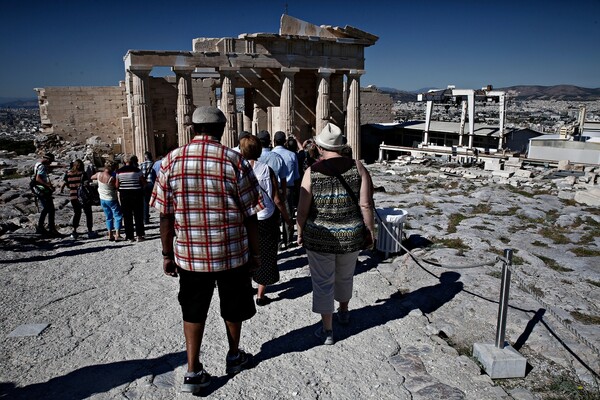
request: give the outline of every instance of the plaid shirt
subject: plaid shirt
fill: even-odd
[[[248,262],[249,248],[244,219],[255,214],[259,199],[258,182],[249,163],[238,153],[207,136],[196,136],[190,143],[172,151],[162,161],[159,175],[154,187],[150,204],[163,214],[175,214],[175,239],[174,251],[176,264],[183,269],[191,271],[208,272],[226,270],[241,266]]]

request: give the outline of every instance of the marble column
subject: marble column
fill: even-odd
[[[237,140],[237,121],[236,98],[234,80],[235,75],[237,72],[237,68],[227,67],[220,67],[219,70],[221,77],[221,111],[224,113],[227,120],[223,136],[221,140],[221,144],[233,148]]]
[[[132,78],[132,90],[133,94],[132,101],[133,114],[134,118],[133,152],[140,160],[144,160],[144,152],[148,151],[155,155],[155,146],[152,119],[152,111],[150,99],[149,82],[149,74],[153,67],[131,67],[130,70]]]
[[[282,82],[280,98],[280,130],[285,132],[286,136],[294,135],[294,75],[301,69],[297,68],[281,68],[281,74]],[[272,136],[275,133],[271,132]]]
[[[347,75],[348,81],[348,90],[346,130],[348,145],[352,147],[353,159],[360,160],[362,156],[361,151],[361,139],[360,130],[361,126],[360,121],[360,76],[366,71],[362,70],[350,70]]]
[[[188,144],[192,139],[194,135],[192,121],[192,116],[194,109],[193,101],[192,82],[191,75],[195,68],[193,67],[173,67],[172,69],[176,76],[177,87],[178,91],[177,106],[178,145],[181,146]]]
[[[330,76],[336,70],[323,68],[319,68],[318,71],[319,82],[318,89],[316,110],[315,133],[318,135],[330,120]]]

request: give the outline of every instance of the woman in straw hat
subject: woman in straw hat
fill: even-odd
[[[298,244],[304,246],[308,257],[313,289],[313,302],[312,311],[321,314],[322,326],[314,333],[326,344],[334,344],[332,321],[335,300],[339,302],[337,316],[340,324],[349,324],[348,304],[352,296],[353,278],[356,261],[365,239],[365,226],[371,239],[374,228],[373,210],[371,206],[372,198],[372,189],[369,173],[361,163],[340,154],[345,147],[345,139],[340,128],[329,122],[315,139],[321,158],[306,170],[302,181],[297,215],[298,231]]]

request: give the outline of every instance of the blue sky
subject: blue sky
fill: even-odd
[[[280,17],[287,5],[288,15],[319,25],[352,26],[379,36],[379,42],[366,50],[366,73],[361,79],[361,85],[386,86],[408,91],[428,87],[443,88],[452,83],[459,88],[478,88],[490,84],[495,86],[571,84],[591,88],[600,88],[600,0],[546,1],[531,0],[511,1],[466,0],[462,1],[375,0],[267,1],[174,1],[136,0],[18,1],[11,0],[0,3],[0,97],[35,98],[34,87],[61,86],[116,86],[124,77],[123,57],[129,49],[146,50],[191,50],[192,39],[199,37],[237,37],[239,33],[278,32]]]

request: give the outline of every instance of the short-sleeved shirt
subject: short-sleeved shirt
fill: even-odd
[[[293,187],[296,181],[300,178],[298,166],[298,161],[296,153],[288,150],[282,146],[277,146],[273,148],[272,152],[279,154],[283,159],[287,169],[286,181],[288,187]]]
[[[278,182],[280,183],[285,181],[287,184],[287,168],[283,159],[280,155],[274,152],[267,148],[263,147],[261,155],[257,160],[268,165],[272,168],[278,178]]]
[[[153,168],[153,161],[148,160],[143,162],[140,165],[140,169],[142,173],[146,180],[147,184],[152,185],[154,184],[157,175]]]
[[[132,165],[126,165],[116,171],[116,177],[119,184],[118,188],[119,192],[131,190],[139,190],[143,189],[140,179],[144,176],[143,175],[140,169]]]
[[[64,181],[66,185],[69,190],[69,196],[70,200],[78,200],[77,192],[80,185],[84,182],[89,180],[86,173],[82,171],[80,172],[68,171],[64,176]]]
[[[241,155],[208,136],[196,136],[190,143],[172,151],[163,159],[160,172],[152,194],[150,205],[156,208],[160,213],[174,215],[176,240],[174,245],[175,261],[182,269],[201,272],[221,271],[240,267],[248,262],[249,250],[248,239],[244,221],[258,211],[259,199],[258,183],[251,166]]]

